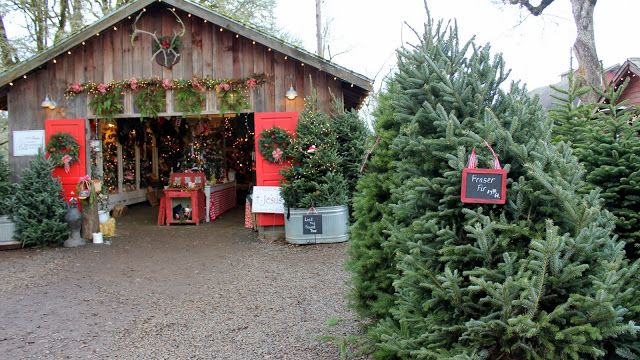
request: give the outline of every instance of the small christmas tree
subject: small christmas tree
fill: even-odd
[[[291,146],[288,147],[286,155],[291,159],[292,166],[281,170],[284,180],[281,184],[281,194],[286,206],[294,208],[303,208],[346,205],[348,200],[347,191],[347,184],[339,168],[341,160],[338,154],[338,143],[333,131],[329,117],[317,109],[317,94],[313,91],[311,95],[305,99],[305,106],[303,111],[300,115],[296,131],[296,137]]]
[[[16,230],[15,238],[25,246],[61,245],[68,236],[68,229],[64,217],[66,213],[66,207],[62,193],[62,187],[58,180],[52,177],[53,164],[46,157],[41,151],[23,172],[15,193],[14,206],[12,210],[11,217],[15,224]]]
[[[10,180],[10,174],[8,165],[4,156],[0,151],[0,216],[4,215],[8,215],[11,211],[13,194],[13,187]]]
[[[399,50],[397,72],[388,111],[399,130],[391,145],[392,152],[373,153],[391,159],[391,181],[385,182],[391,197],[385,202],[380,231],[388,235],[374,237],[383,251],[356,256],[360,265],[365,259],[376,266],[356,266],[357,271],[375,271],[377,275],[357,273],[356,293],[362,298],[373,290],[386,290],[374,282],[390,277],[393,291],[375,296],[380,301],[392,296],[392,306],[371,330],[379,359],[522,359],[637,358],[640,354],[639,328],[636,324],[640,308],[638,262],[630,263],[624,252],[624,245],[613,233],[613,216],[603,208],[597,191],[583,194],[582,168],[567,145],[551,143],[552,124],[537,102],[530,99],[526,90],[513,83],[509,91],[500,89],[507,76],[501,56],[492,55],[488,46],[460,42],[456,27],[428,22],[418,44]],[[461,174],[474,147],[478,153],[479,167],[490,167],[492,154],[482,146],[485,140],[493,146],[508,175],[506,205],[461,204]],[[367,234],[362,230],[352,233],[353,245],[367,253],[366,239],[355,237]],[[381,192],[367,190],[360,181],[358,203]],[[376,222],[359,224],[360,228],[377,226]],[[378,222],[378,215],[365,217]]]
[[[352,199],[356,186],[357,182],[360,177],[360,169],[365,150],[368,133],[366,125],[355,110],[345,111],[343,102],[334,97],[332,100],[331,124],[338,144],[338,155],[342,160],[342,164],[339,168],[347,183],[347,191],[349,200],[347,205],[352,209]]]

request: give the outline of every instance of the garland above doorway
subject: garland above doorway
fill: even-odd
[[[205,97],[203,92],[215,90],[220,103],[220,113],[238,113],[244,110],[248,110],[250,106],[248,99],[250,90],[267,82],[268,78],[265,74],[255,74],[249,77],[237,79],[228,79],[194,78],[190,80],[183,79],[137,78],[132,78],[128,80],[117,80],[106,83],[87,82],[70,84],[65,90],[65,98],[71,98],[84,92],[93,97],[89,104],[92,110],[97,116],[108,119],[123,111],[122,96],[126,91],[135,93],[134,102],[138,108],[138,112],[146,116],[157,117],[158,113],[164,111],[163,103],[158,100],[157,96],[167,90],[175,91],[176,109],[185,113],[199,113],[203,110]]]

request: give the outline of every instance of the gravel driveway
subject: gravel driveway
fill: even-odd
[[[258,241],[252,231],[242,228],[243,212],[237,208],[214,222],[196,226],[155,226],[156,209],[145,206],[136,206],[129,209],[127,216],[118,220],[117,236],[111,245],[89,245],[74,249],[17,250],[0,252],[0,359],[44,358],[49,359],[80,358],[163,359],[337,359],[338,351],[335,345],[318,341],[318,335],[357,334],[360,330],[344,298],[348,274],[343,268],[347,244],[337,244],[299,247],[280,243],[267,244]],[[329,329],[324,323],[331,318],[348,319]]]

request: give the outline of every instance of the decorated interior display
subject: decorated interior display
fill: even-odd
[[[271,128],[263,130],[260,135],[259,148],[261,155],[270,162],[275,163],[282,163],[285,159],[284,153],[286,152],[292,141],[293,137],[289,132],[281,128],[275,126]]]
[[[168,10],[174,15],[181,27],[181,31],[174,31],[172,36],[167,35],[158,37],[157,33],[138,29],[137,24],[139,20],[145,11],[140,12],[133,23],[133,32],[131,36],[131,41],[132,45],[136,45],[134,43],[138,34],[150,35],[153,40],[151,60],[155,60],[159,65],[170,68],[179,62],[180,58],[181,39],[185,32],[185,27],[183,22],[173,9],[169,8]]]
[[[485,140],[484,143],[490,151],[493,157],[492,165],[494,169],[481,169],[477,168],[477,155],[474,147],[470,155],[467,166],[462,172],[461,201],[467,203],[506,204],[506,171],[502,169],[496,153]]]
[[[115,193],[118,189],[118,158],[117,149],[116,126],[112,123],[105,123],[102,127],[102,152],[103,174],[103,186],[107,189],[106,193]]]
[[[227,166],[229,170],[235,170],[237,180],[240,182],[252,181],[251,176],[254,169],[254,156],[250,155],[254,150],[254,122],[252,114],[242,114],[235,117],[225,118],[225,143],[227,147],[226,157],[227,161]]]
[[[70,171],[70,167],[73,163],[78,161],[80,147],[77,141],[71,134],[60,132],[51,135],[47,144],[47,151],[50,159],[56,167],[63,167],[67,173]]]

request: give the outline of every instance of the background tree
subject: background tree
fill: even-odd
[[[568,90],[556,89],[560,94],[554,96],[561,101],[558,106],[550,111],[550,116],[555,121],[554,139],[569,142],[572,146],[576,155],[585,168],[587,184],[585,191],[599,188],[607,208],[616,216],[616,232],[626,244],[627,253],[634,258],[640,258],[640,138],[639,136],[640,124],[636,119],[638,112],[635,108],[626,106],[625,102],[620,102],[620,98],[629,83],[629,77],[619,88],[609,87],[604,91],[596,91],[603,101],[597,104],[579,104],[574,100],[580,91],[584,91],[574,85],[574,81],[570,78]]]
[[[331,126],[337,142],[337,151],[338,155],[341,159],[341,165],[339,169],[347,183],[348,205],[352,211],[352,198],[355,191],[356,185],[361,173],[360,169],[367,143],[368,129],[356,110],[345,111],[343,102],[339,99],[332,97]]]
[[[10,216],[15,224],[15,234],[14,238],[25,246],[61,245],[68,236],[68,228],[64,219],[66,208],[62,195],[62,187],[59,181],[52,177],[53,163],[46,158],[41,150],[40,152],[23,172],[19,183],[16,188],[14,201]]]
[[[569,0],[571,4],[573,17],[577,32],[577,36],[573,46],[574,52],[579,63],[579,67],[577,72],[581,85],[586,85],[600,89],[602,85],[601,70],[601,65],[597,53],[595,42],[593,14],[597,0]],[[501,0],[505,3],[519,6],[525,9],[534,16],[540,16],[548,6],[552,4],[555,0],[542,0],[538,1],[524,0]],[[581,96],[583,101],[590,103],[595,103],[598,95],[594,92],[587,92]]]
[[[491,54],[489,47],[459,40],[456,26],[429,21],[417,45],[399,50],[398,71],[393,81],[397,88],[386,111],[399,129],[390,146],[394,155],[386,217],[381,256],[392,256],[386,270],[374,270],[391,278],[394,291],[382,295],[393,299],[392,307],[370,332],[378,346],[377,356],[381,358],[468,359],[606,358],[631,357],[640,355],[639,327],[635,325],[639,310],[637,264],[625,258],[624,244],[613,235],[613,216],[601,207],[602,203],[597,192],[581,193],[585,186],[582,168],[566,143],[552,144],[552,124],[536,100],[531,100],[524,89],[513,83],[508,92],[500,87],[507,77],[502,57]],[[473,147],[478,151],[479,167],[489,167],[493,156],[482,145],[484,140],[493,145],[508,175],[506,205],[463,204],[460,200],[461,174]],[[368,262],[381,264],[389,258],[376,259],[368,252]],[[376,195],[377,191],[365,192],[364,177],[360,184],[361,194]],[[354,286],[366,287],[361,293],[378,286],[365,282]],[[378,281],[374,276],[358,273],[356,278]],[[377,223],[361,223],[361,228],[374,227]],[[381,152],[373,157],[389,155]]]
[[[6,157],[1,151],[0,154],[0,216],[10,214],[12,206],[13,191],[13,187],[10,180],[10,173]]]

